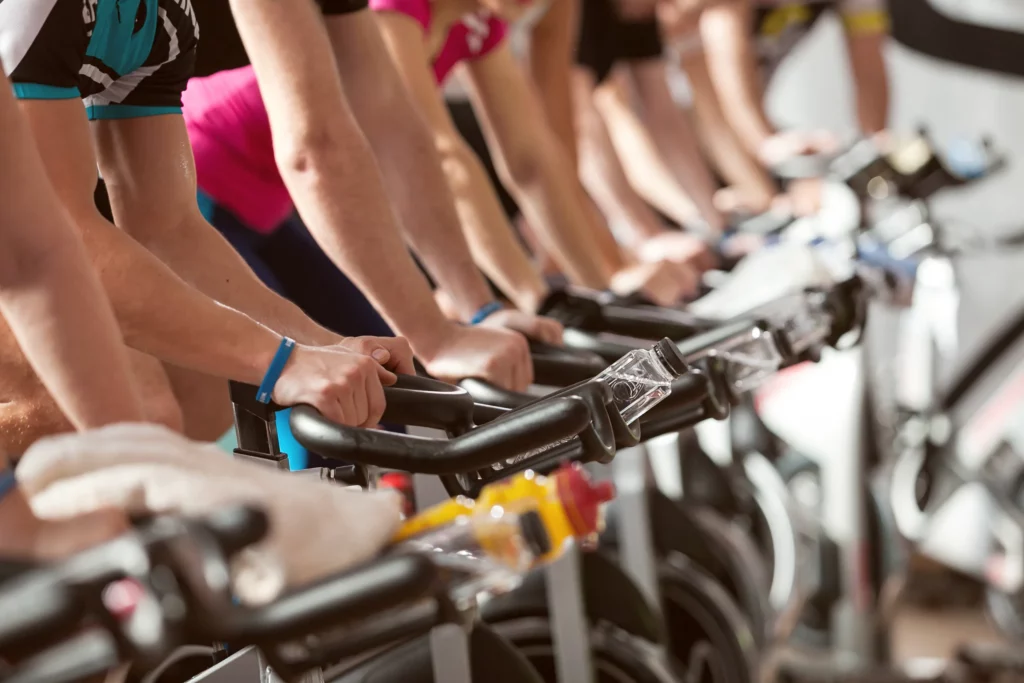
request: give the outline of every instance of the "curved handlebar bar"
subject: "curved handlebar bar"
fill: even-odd
[[[306,448],[325,457],[337,458],[351,463],[434,475],[457,474],[485,468],[502,461],[579,435],[591,424],[592,414],[582,399],[573,397],[542,401],[449,440],[431,439],[371,430],[344,427],[328,420],[311,406],[298,406],[292,410],[290,423],[295,438]]]
[[[562,387],[586,380],[601,372],[607,365],[603,358],[597,354],[568,347],[561,347],[530,341],[530,350],[534,368],[535,383],[542,385]]]
[[[474,400],[464,389],[434,379],[412,375],[400,375],[396,384],[384,389],[386,405],[383,421],[392,423],[445,430],[450,433],[464,433],[473,427]]]
[[[204,519],[160,517],[145,521],[133,532],[75,555],[58,564],[28,572],[6,583],[0,591],[0,650],[15,649],[33,651],[65,638],[76,629],[87,614],[97,609],[97,595],[110,583],[128,577],[145,583],[155,567],[168,564],[175,573],[176,588],[185,590],[197,609],[230,605],[226,592],[224,600],[217,601],[211,592],[227,587],[226,559],[265,535],[270,524],[261,510],[246,505],[221,510]],[[224,585],[213,587],[209,584],[214,575],[204,570],[215,565],[221,567]]]
[[[239,618],[232,627],[233,633],[224,634],[247,643],[262,643],[301,637],[314,631],[337,626],[340,620],[353,621],[369,617],[431,596],[440,590],[441,575],[437,566],[426,555],[402,554],[382,558],[289,594],[264,607],[253,610]]]

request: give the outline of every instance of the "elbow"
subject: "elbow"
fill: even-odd
[[[275,144],[275,160],[282,177],[287,183],[294,182],[304,183],[317,182],[340,173],[348,173],[372,161],[369,144],[357,129],[350,134],[340,133],[332,127],[323,127],[293,134],[279,144]]]
[[[518,150],[513,153],[503,157],[497,165],[498,175],[503,182],[511,187],[528,188],[535,186],[540,182],[548,163],[544,154],[534,150]],[[556,144],[553,140],[551,144]]]

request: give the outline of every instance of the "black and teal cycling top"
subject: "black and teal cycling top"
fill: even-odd
[[[192,73],[199,36],[198,24],[190,0],[0,0],[0,57],[18,99],[83,99],[90,119],[117,119],[181,113],[181,94]]]
[[[779,66],[827,12],[834,11],[840,18],[847,33],[852,36],[885,33],[889,31],[889,17],[885,0],[817,0],[805,1],[783,0],[754,0],[754,33],[757,44],[757,51],[765,83],[769,80]]]

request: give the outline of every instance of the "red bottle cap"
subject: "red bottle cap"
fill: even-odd
[[[588,536],[600,531],[600,506],[614,498],[615,490],[611,482],[592,482],[579,464],[563,466],[552,475],[555,480],[558,495],[571,526],[577,537]]]
[[[406,474],[398,472],[391,472],[383,474],[379,477],[378,484],[379,488],[385,488],[396,489],[402,491],[410,490],[412,486],[411,478]]]

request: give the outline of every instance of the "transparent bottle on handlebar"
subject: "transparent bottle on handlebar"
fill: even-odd
[[[599,374],[595,379],[610,387],[616,407],[627,424],[632,424],[670,394],[672,381],[689,371],[684,358],[673,343],[666,339],[649,349],[638,349],[628,353]]]
[[[497,506],[484,511],[459,517],[450,523],[403,542],[403,548],[414,552],[435,554],[438,561],[463,576],[464,580],[457,581],[451,595],[456,601],[473,598],[482,593],[503,593],[516,588],[524,574],[530,570],[549,549],[550,541],[539,515],[534,510],[518,514]]]
[[[558,558],[569,540],[591,543],[603,526],[602,505],[614,496],[614,488],[607,482],[592,483],[580,466],[561,467],[548,478],[528,471],[484,488],[477,500],[457,497],[431,508],[405,522],[396,537],[396,549],[430,554],[463,576],[451,593],[453,599],[471,600],[481,594],[501,593],[516,587],[524,574],[535,567]]]

